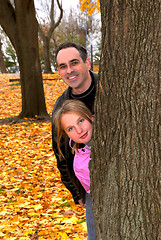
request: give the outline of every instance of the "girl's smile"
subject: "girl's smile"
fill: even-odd
[[[81,140],[82,139],[86,138],[88,133],[85,133],[85,134],[81,136]]]

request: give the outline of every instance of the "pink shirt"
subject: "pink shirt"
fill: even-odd
[[[90,154],[91,156],[91,151],[88,147],[88,146],[83,147],[85,148],[79,149],[77,150],[79,151],[78,153],[76,149],[75,152],[75,153],[73,165],[74,171],[76,176],[79,180],[86,191],[88,193],[90,193],[90,175],[88,166],[89,164],[90,159],[91,161]]]

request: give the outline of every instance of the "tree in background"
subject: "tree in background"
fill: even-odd
[[[2,49],[2,42],[0,38],[0,71],[3,73],[7,73],[7,71],[4,59],[4,55]]]
[[[85,46],[85,35],[83,35],[83,39],[81,36],[80,38],[80,20],[78,12],[80,10],[77,11],[72,8],[70,8],[69,13],[67,12],[65,13],[63,18],[60,24],[53,34],[53,38],[55,45],[55,50],[61,43],[65,42],[69,42],[71,41],[76,42],[80,42],[81,44]]]
[[[101,38],[100,36],[99,42],[97,39],[96,45],[95,54],[94,52],[93,58],[95,65],[99,65],[100,61],[102,46],[101,42]]]
[[[59,1],[60,0],[57,0],[57,4],[59,8],[60,12],[60,14],[56,22],[55,19],[56,14],[55,7],[55,1],[53,0],[51,0],[51,6],[49,12],[47,9],[49,18],[49,24],[48,24],[44,22],[43,24],[39,23],[38,26],[39,33],[43,43],[42,46],[43,46],[43,50],[44,68],[44,72],[46,73],[50,73],[52,72],[50,60],[50,41],[52,37],[52,35],[54,31],[60,23],[63,16],[63,10],[62,6]],[[45,4],[47,8],[49,7],[47,2],[45,2]],[[41,7],[42,7],[44,3],[41,0]]]
[[[8,0],[1,0],[0,17],[0,23],[3,29],[9,38],[16,51],[20,69],[20,75],[22,98],[22,111],[19,116],[19,118],[28,117],[38,117],[43,118],[48,116],[46,109],[44,94],[42,79],[41,68],[39,59],[38,38],[38,28],[37,21],[35,15],[35,9],[33,0],[23,0],[25,1],[14,0],[14,5]]]
[[[91,192],[96,229],[97,239],[102,240],[106,239],[129,240],[152,240],[161,239],[161,166],[159,146],[159,108],[160,98],[159,94],[160,78],[160,25],[161,21],[160,14],[161,5],[160,1],[134,0],[121,1],[105,0],[100,0],[102,27],[102,50],[98,86],[95,104],[95,117],[92,146],[92,160],[90,164],[91,182]]]
[[[15,72],[18,65],[17,57],[16,52],[11,43],[9,39],[8,40],[6,36],[6,40],[5,53],[4,58],[5,64],[8,70],[8,72],[13,73]]]
[[[53,34],[54,48],[57,49],[58,45],[64,42],[67,42],[72,41],[81,43],[84,47],[87,47],[89,56],[92,60],[91,53],[91,45],[93,45],[93,48],[94,54],[98,51],[97,46],[99,43],[100,46],[100,42],[96,42],[100,40],[99,36],[101,35],[101,31],[100,18],[95,14],[89,15],[86,11],[82,12],[80,9],[80,4],[79,6],[78,4],[77,9],[70,8],[69,13],[67,12],[65,13],[63,18],[57,29],[56,28]]]
[[[59,23],[57,27],[52,31],[52,36],[48,42],[49,43],[48,48],[46,52],[50,61],[51,65],[55,67],[55,62],[54,53],[58,46],[60,44],[64,42],[73,41],[78,42],[85,46],[89,46],[88,52],[90,53],[90,45],[94,39],[96,39],[98,34],[100,34],[100,19],[94,15],[93,13],[91,17],[86,11],[82,12],[80,9],[80,4],[78,5],[76,10],[71,7],[69,11],[63,11],[63,16],[61,20],[61,14],[58,19],[56,5],[52,3],[52,7],[49,6],[49,2],[45,2],[41,0],[42,1],[36,2],[37,15],[37,19],[39,19],[39,22],[45,38],[48,38],[49,30],[51,24],[48,23],[52,22],[50,17],[51,9],[53,14],[52,17],[57,18]],[[42,53],[42,49],[44,44],[44,40],[40,34],[39,43],[40,49],[40,53]],[[44,53],[40,55],[43,68],[45,68],[43,58]],[[56,11],[53,10],[56,9]],[[46,72],[46,70],[43,71]],[[63,10],[63,5],[62,8]],[[51,66],[50,69],[51,71]]]
[[[2,49],[0,49],[4,52],[2,53],[3,55],[3,61],[5,65],[6,70],[6,74],[7,72],[9,73],[13,73],[15,72],[18,65],[17,57],[16,52],[14,48],[9,39],[1,27],[0,30],[0,36],[1,42],[2,46],[1,44]]]
[[[0,72],[2,73],[6,73],[8,72],[7,67],[5,61],[5,56],[4,51],[5,49],[4,47],[5,43],[4,45],[5,41],[5,34],[2,28],[0,26]]]

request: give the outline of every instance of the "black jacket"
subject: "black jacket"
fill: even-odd
[[[69,138],[67,137],[63,138],[61,142],[61,150],[65,158],[65,159],[61,157],[57,148],[57,136],[55,128],[52,120],[52,144],[55,155],[57,159],[57,166],[60,172],[62,181],[66,187],[71,193],[73,197],[76,204],[78,203],[78,199],[79,201],[82,197],[84,199],[85,194],[85,190],[84,189],[77,178],[76,177],[73,170],[73,162],[74,156],[71,151],[71,149],[69,146]],[[60,107],[64,101],[69,99],[73,99],[70,94],[72,89],[69,86],[57,100],[54,106],[52,114],[52,118],[53,120],[54,114]],[[97,74],[90,71],[91,76],[94,84],[94,88],[93,95],[91,101],[87,101],[87,99],[86,98],[82,96],[79,100],[80,100],[85,103],[90,110],[93,111],[94,103],[94,99],[96,90],[97,80]]]

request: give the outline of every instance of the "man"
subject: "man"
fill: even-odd
[[[52,117],[53,119],[55,113],[59,108],[64,101],[68,99],[76,99],[80,100],[85,103],[88,108],[93,112],[94,108],[94,99],[96,91],[97,75],[90,70],[91,66],[90,64],[90,60],[87,56],[87,52],[85,48],[81,45],[76,43],[68,42],[70,43],[64,43],[60,45],[56,52],[56,56],[57,68],[60,75],[64,82],[69,86],[57,100],[54,106]],[[53,123],[52,125],[52,137],[53,149],[57,159],[57,165],[61,175],[61,179],[64,184],[71,193],[73,197],[76,204],[80,204],[83,208],[84,206],[83,199],[85,194],[82,186],[78,182],[78,187],[74,186],[72,179],[75,178],[74,171],[72,177],[68,172],[68,168],[72,169],[73,159],[73,154],[71,153],[71,149],[69,145],[69,139],[65,138],[61,144],[61,150],[64,156],[64,158],[61,157],[58,151],[57,146],[57,142],[55,130]]]

